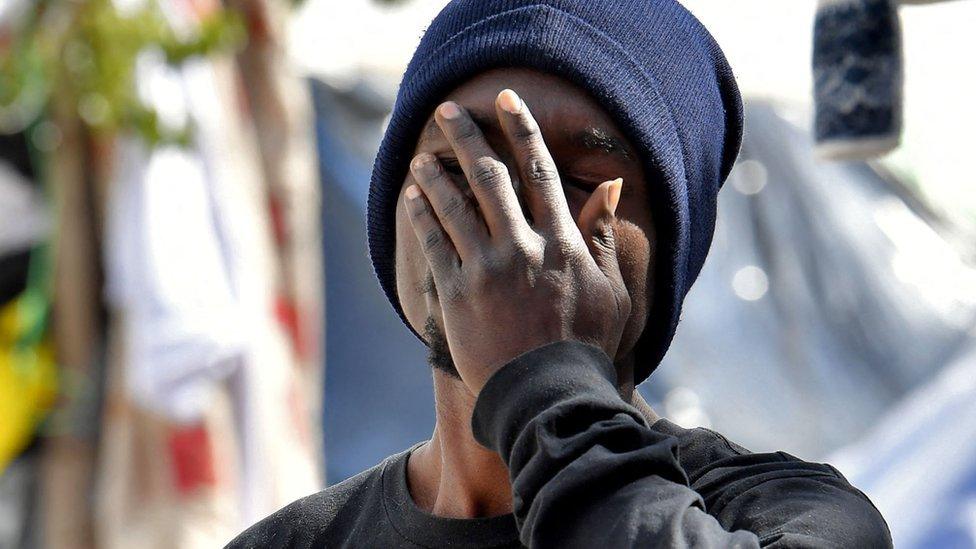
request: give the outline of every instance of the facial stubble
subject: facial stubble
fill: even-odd
[[[433,314],[426,319],[424,327],[424,337],[428,347],[427,361],[433,369],[447,374],[455,378],[461,379],[451,355],[446,336],[436,321]],[[437,297],[437,292],[432,273],[428,271],[420,288],[421,292],[436,301]]]

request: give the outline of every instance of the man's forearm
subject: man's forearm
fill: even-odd
[[[615,391],[613,366],[601,350],[578,343],[564,342],[537,349],[514,360],[491,378],[480,394],[473,419],[473,430],[479,442],[499,452],[510,468],[515,512],[523,543],[531,547],[558,546],[655,547],[759,547],[757,536],[745,531],[727,532],[705,511],[700,496],[690,488],[676,457],[676,439],[650,429],[638,411],[623,401]]]

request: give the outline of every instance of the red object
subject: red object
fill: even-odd
[[[275,301],[275,315],[278,321],[284,328],[288,335],[292,348],[299,359],[303,360],[307,358],[309,354],[308,340],[306,340],[298,308],[296,304],[291,300],[284,296],[278,296]]]
[[[177,490],[180,495],[188,495],[202,488],[216,486],[216,479],[213,449],[206,427],[202,424],[172,428],[169,437],[169,446],[175,481]]]
[[[275,242],[279,247],[283,246],[287,240],[287,229],[285,217],[281,200],[276,196],[272,194],[269,198],[269,208],[271,221]]]

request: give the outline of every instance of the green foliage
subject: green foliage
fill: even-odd
[[[0,131],[18,131],[43,115],[55,99],[67,102],[95,133],[133,131],[152,144],[167,142],[187,142],[189,128],[167,128],[160,124],[156,113],[140,100],[136,91],[135,68],[137,58],[143,52],[154,50],[161,53],[169,63],[178,64],[194,56],[233,50],[245,41],[244,27],[238,15],[225,10],[215,12],[191,32],[178,32],[170,26],[155,0],[147,0],[135,10],[121,12],[111,0],[24,0],[27,8],[7,31],[9,35],[6,41],[0,35]]]

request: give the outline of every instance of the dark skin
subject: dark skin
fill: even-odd
[[[397,207],[397,277],[399,298],[409,322],[432,346],[437,423],[430,442],[410,455],[407,480],[418,506],[436,515],[463,519],[511,512],[511,493],[506,469],[499,456],[477,444],[470,431],[470,418],[478,392],[492,374],[518,355],[554,341],[580,340],[602,348],[617,364],[620,394],[654,416],[634,392],[634,346],[644,327],[650,309],[655,236],[643,167],[634,149],[607,113],[582,90],[561,78],[525,69],[500,69],[484,73],[455,89],[432,115],[419,140]]]

